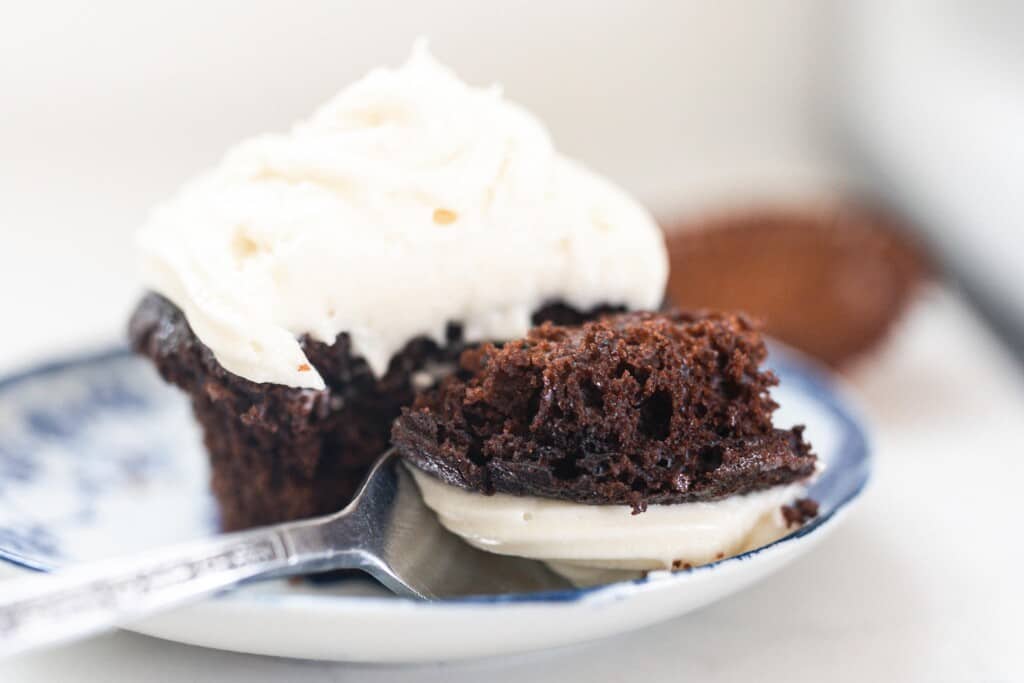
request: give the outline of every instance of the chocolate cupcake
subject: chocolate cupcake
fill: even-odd
[[[392,439],[396,449],[412,467],[425,499],[447,527],[483,549],[541,559],[574,578],[590,583],[590,570],[651,570],[694,566],[732,555],[784,532],[810,504],[783,509],[801,499],[818,463],[800,428],[779,429],[772,425],[774,375],[760,367],[767,353],[758,331],[742,315],[628,313],[574,326],[540,325],[521,340],[463,352],[458,373],[424,394],[395,422]]]
[[[762,320],[768,333],[833,366],[842,366],[876,346],[907,307],[928,271],[926,257],[907,229],[887,213],[861,205],[846,204],[809,208],[765,208],[727,213],[699,220],[668,225],[671,266],[668,296],[676,306],[742,310]]]
[[[130,323],[133,346],[191,397],[211,457],[214,487],[225,528],[234,529],[331,512],[346,504],[372,461],[386,448],[390,423],[421,389],[448,373],[461,350],[479,343],[519,337],[540,320],[576,323],[608,310],[640,309],[659,305],[668,269],[662,236],[648,213],[614,185],[556,153],[541,123],[492,88],[471,88],[419,47],[404,67],[373,71],[286,134],[260,136],[233,149],[215,169],[197,178],[154,214],[139,236],[148,294]]]

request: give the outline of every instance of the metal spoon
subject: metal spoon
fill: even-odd
[[[250,581],[341,569],[361,569],[398,595],[427,600],[463,596],[544,591],[567,588],[569,584],[538,562],[496,555],[477,550],[444,529],[422,501],[413,479],[391,451],[379,459],[354,500],[342,511],[329,516],[216,537],[127,558],[105,561],[52,574],[0,582],[0,655],[77,638],[161,612]]]

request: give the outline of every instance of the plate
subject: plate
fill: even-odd
[[[686,613],[751,585],[811,549],[840,523],[869,480],[870,463],[866,434],[848,400],[826,372],[787,350],[774,346],[770,362],[782,381],[772,394],[780,404],[777,425],[807,424],[807,436],[827,467],[809,494],[821,504],[818,519],[769,546],[690,571],[653,573],[644,579],[588,589],[533,595],[496,596],[424,603],[393,597],[369,580],[354,579],[330,584],[279,581],[259,583],[129,626],[130,630],[183,643],[249,653],[315,659],[372,662],[438,661],[517,653],[573,644],[626,632]],[[199,436],[184,396],[161,382],[149,365],[122,348],[39,367],[0,382],[0,559],[21,570],[46,571],[73,563],[110,557],[212,534],[217,529],[216,508],[207,487],[208,471]]]

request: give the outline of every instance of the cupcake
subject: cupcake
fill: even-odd
[[[574,326],[542,324],[522,339],[499,346],[487,345],[462,353],[459,372],[422,394],[395,423],[392,443],[410,467],[426,501],[447,528],[483,550],[539,559],[581,584],[616,579],[647,571],[687,568],[716,561],[778,538],[816,512],[813,502],[804,500],[807,482],[816,472],[817,461],[800,428],[778,429],[772,424],[774,375],[760,367],[767,353],[759,333],[746,318],[732,314],[622,314]]]
[[[648,212],[611,182],[556,152],[544,126],[527,111],[504,98],[498,87],[472,88],[430,56],[421,43],[401,68],[376,70],[349,87],[288,133],[264,135],[240,144],[153,213],[139,237],[147,293],[129,325],[133,347],[190,396],[212,462],[212,486],[227,530],[334,512],[349,500],[372,461],[387,447],[390,424],[415,394],[450,373],[460,351],[483,342],[519,338],[541,320],[573,325],[607,311],[650,308],[661,303],[667,276],[667,259],[662,236]]]

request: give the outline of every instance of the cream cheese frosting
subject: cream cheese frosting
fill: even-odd
[[[307,360],[297,339],[304,334],[331,344],[342,331],[378,377],[386,372],[390,358],[411,339],[422,335],[443,343],[448,322],[461,322],[467,341],[508,339],[525,335],[533,311],[557,299],[584,310],[605,302],[637,309],[657,307],[663,296],[668,266],[662,236],[649,213],[614,184],[558,153],[543,125],[526,110],[503,98],[499,87],[472,88],[434,59],[421,41],[403,67],[373,70],[286,133],[263,135],[238,145],[214,168],[184,186],[177,196],[156,209],[139,235],[145,283],[181,308],[195,333],[227,370],[251,380],[321,390],[325,382]]]
[[[502,494],[486,495],[457,488],[409,466],[427,506],[435,512],[443,526],[476,547],[492,552],[541,560],[576,583],[584,585],[637,576],[644,572],[694,567],[760,547],[789,533],[780,508],[804,496],[807,482],[784,485],[713,501],[649,506],[645,512],[635,515],[629,505],[590,505],[545,498]]]

